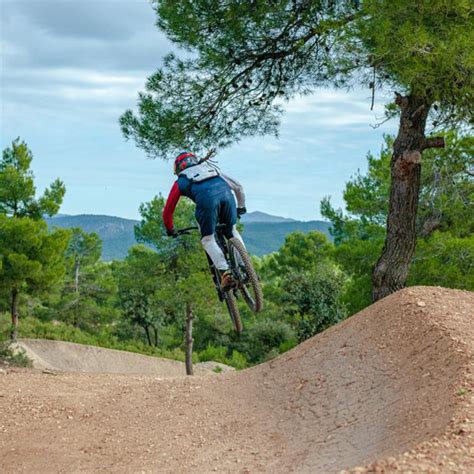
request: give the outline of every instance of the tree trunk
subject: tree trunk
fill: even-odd
[[[159,344],[158,329],[155,327],[153,327],[154,335],[154,343],[157,348]]]
[[[193,365],[192,361],[193,343],[192,330],[193,332],[193,319],[194,317],[192,309],[191,304],[187,303],[186,306],[186,318],[185,341],[185,351],[186,373],[188,375],[193,375]]]
[[[72,323],[74,327],[78,327],[79,317],[79,303],[80,297],[79,288],[80,266],[80,261],[76,259],[74,267],[74,285],[75,299],[75,303],[73,309],[73,313],[74,315]]]
[[[75,293],[78,294],[79,292],[79,286],[80,266],[80,262],[77,260],[76,259],[74,270],[74,285]]]
[[[151,346],[153,346],[150,334],[149,327],[150,326],[143,326],[147,337],[148,344]]]
[[[18,332],[18,301],[19,293],[17,289],[13,289],[11,295],[11,322],[12,320],[11,335],[10,333],[11,340],[16,341]]]
[[[444,142],[440,138],[427,140],[424,135],[428,113],[431,105],[426,99],[413,96],[404,97],[397,95],[396,102],[401,110],[400,123],[398,135],[394,143],[394,149],[391,161],[391,184],[387,225],[387,234],[383,250],[374,268],[372,276],[373,288],[373,300],[376,301],[404,287],[406,283],[409,267],[416,247],[416,219],[420,184],[421,166],[421,154],[425,148],[443,146]]]

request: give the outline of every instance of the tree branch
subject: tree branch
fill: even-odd
[[[374,64],[373,69],[373,79],[371,84],[372,88],[371,106],[370,110],[372,111],[374,106],[375,96],[375,90],[376,72],[376,68]]]
[[[395,92],[395,97],[396,95],[395,102],[400,108],[405,108],[408,102],[408,98],[405,96],[403,96],[397,92]]]
[[[430,137],[432,138],[427,138],[425,139],[423,144],[422,145],[422,150],[424,150],[430,148],[444,148],[445,146],[445,141],[444,137]]]
[[[316,27],[312,29],[305,35],[298,39],[293,41],[293,46],[286,50],[273,51],[256,54],[250,54],[244,59],[254,59],[254,64],[258,65],[262,62],[271,59],[282,59],[294,53],[315,36],[322,34],[333,28],[341,27],[357,18],[359,14],[352,14],[340,19],[323,21]]]

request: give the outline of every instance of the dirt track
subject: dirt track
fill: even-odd
[[[269,363],[242,372],[210,377],[164,379],[153,376],[78,374],[51,375],[31,370],[12,370],[0,376],[0,472],[8,472],[316,472],[327,473],[369,465],[371,471],[474,472],[474,437],[470,420],[474,418],[472,398],[472,376],[474,293],[434,288],[410,288],[389,297],[346,321],[315,337]]]

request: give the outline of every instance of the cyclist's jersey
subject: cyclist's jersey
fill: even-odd
[[[224,175],[216,176],[198,182],[194,182],[185,175],[181,174],[173,185],[163,211],[163,219],[165,227],[170,231],[174,228],[173,221],[173,213],[182,194],[196,203],[197,207],[197,215],[200,214],[200,210],[212,207],[215,202],[230,199],[234,200],[231,191],[234,191],[237,198],[237,203],[239,207],[245,207],[245,197],[242,186],[235,180]],[[233,205],[235,206],[235,200]]]
[[[230,192],[230,186],[219,176],[210,178],[206,180],[198,182],[193,182],[184,176],[180,176],[177,181],[180,194],[189,198],[198,205],[206,205],[209,200],[212,200],[214,195],[223,193]]]

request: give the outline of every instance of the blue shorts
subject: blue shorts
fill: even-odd
[[[235,200],[230,189],[222,189],[210,190],[206,193],[205,199],[199,199],[196,203],[196,210],[195,215],[200,227],[201,235],[203,236],[214,235],[217,224],[224,224],[223,233],[226,238],[232,238],[232,229],[237,221],[237,213]]]

